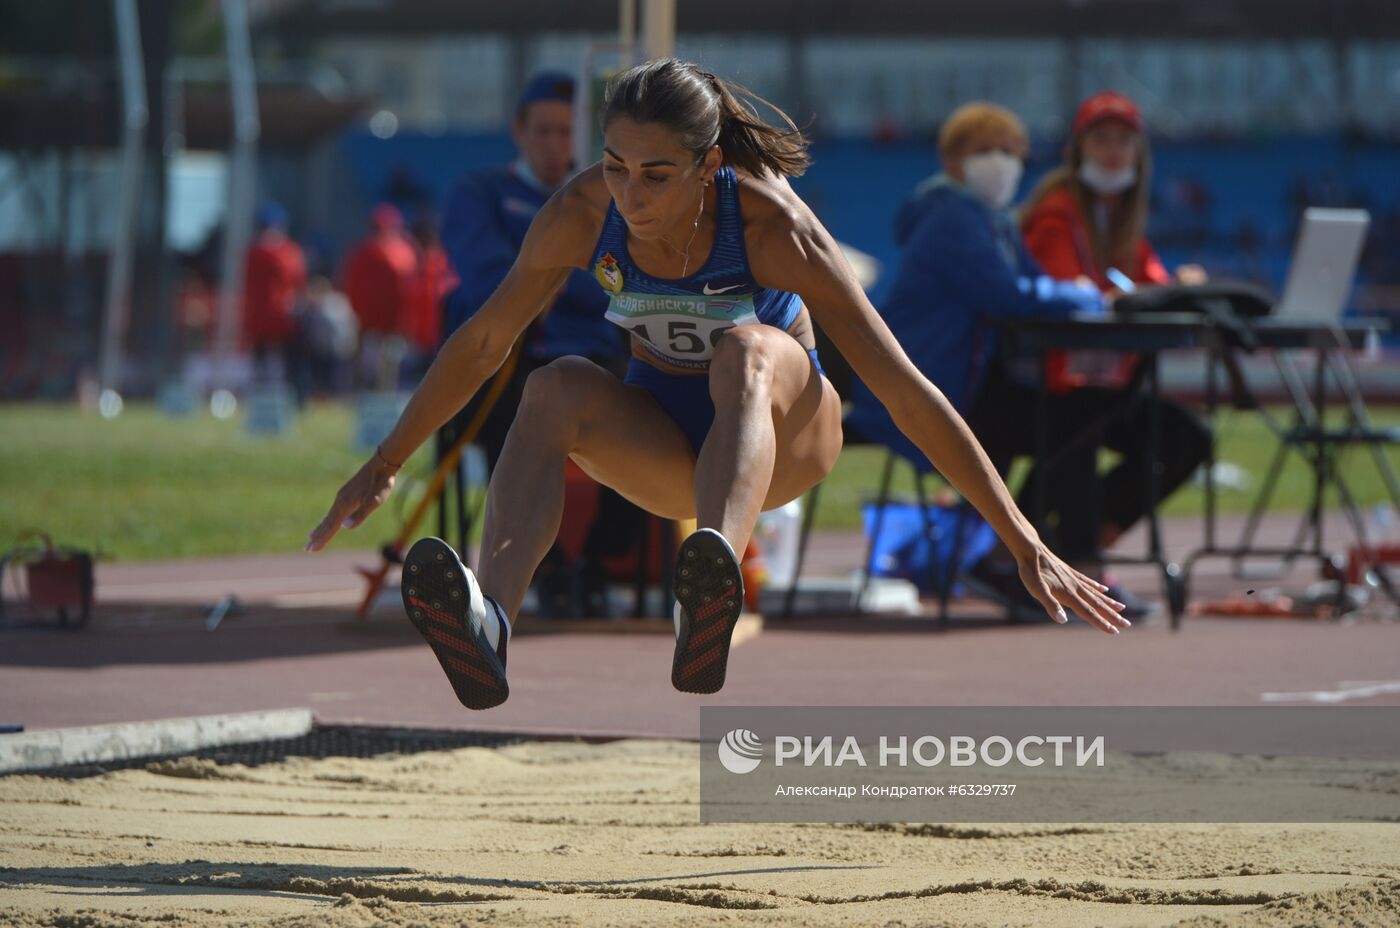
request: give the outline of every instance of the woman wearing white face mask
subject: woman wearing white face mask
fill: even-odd
[[[1145,236],[1148,209],[1151,160],[1140,109],[1128,97],[1112,92],[1102,92],[1083,101],[1074,120],[1065,164],[1045,176],[1023,210],[1022,226],[1028,248],[1047,274],[1065,280],[1088,278],[1107,294],[1117,288],[1107,273],[1114,268],[1138,285],[1167,284],[1172,278]],[[1204,282],[1204,272],[1196,265],[1180,267],[1176,276],[1183,284]]]
[[[1049,173],[1037,186],[1021,216],[1026,247],[1050,276],[1063,280],[1090,280],[1111,299],[1121,291],[1108,272],[1115,270],[1139,286],[1168,284],[1173,280],[1144,234],[1148,210],[1151,161],[1141,113],[1129,97],[1105,91],[1083,101],[1074,119],[1065,164]],[[1100,478],[1091,460],[1056,466],[1049,477],[1049,495],[1090,500],[1083,510],[1098,519],[1097,544],[1104,551],[1145,514],[1145,488],[1151,466],[1158,465],[1158,498],[1167,497],[1194,472],[1207,453],[1208,432],[1187,409],[1168,400],[1162,404],[1161,454],[1157,462],[1147,460],[1148,426],[1146,413],[1127,403],[1122,388],[1133,372],[1137,357],[1096,354],[1087,357],[1098,376],[1092,377],[1066,353],[1053,351],[1046,360],[1046,384],[1060,407],[1123,408],[1124,412],[1105,427],[1101,444],[1120,453],[1118,466]],[[1183,283],[1203,283],[1206,273],[1196,265],[1180,267],[1176,278]],[[1143,605],[1123,594],[1131,615],[1143,615]],[[1080,560],[1079,567],[1098,576],[1091,556]],[[1082,538],[1076,548],[1086,548],[1092,539]]]
[[[889,291],[878,312],[918,369],[936,384],[964,417],[998,466],[1008,465],[1012,456],[1034,452],[1026,410],[1034,408],[1034,384],[1017,384],[1029,399],[1007,405],[987,399],[1005,395],[1002,385],[1017,378],[999,347],[999,322],[1021,318],[1066,316],[1079,311],[1101,311],[1105,303],[1096,287],[1047,278],[1027,251],[1008,205],[1016,194],[1028,145],[1026,129],[1013,113],[1000,106],[981,102],[964,105],[950,116],[939,133],[939,155],[945,170],[922,183],[897,214],[894,233],[902,253]],[[852,387],[853,410],[846,419],[847,432],[890,447],[921,469],[928,464],[915,445],[901,434],[872,392],[858,381]],[[995,597],[1029,620],[1038,616],[1029,597],[1017,588],[1014,568],[979,568],[980,591]],[[1072,506],[1059,519],[1072,519]]]

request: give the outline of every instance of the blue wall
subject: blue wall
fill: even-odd
[[[1154,210],[1149,231],[1169,265],[1197,261],[1216,273],[1252,278],[1276,288],[1282,284],[1295,231],[1296,187],[1307,184],[1309,202],[1318,205],[1364,205],[1371,209],[1378,237],[1388,227],[1400,236],[1400,145],[1350,144],[1339,138],[1284,137],[1241,141],[1154,142]],[[937,170],[937,157],[930,145],[907,142],[884,144],[855,140],[817,142],[813,148],[814,167],[793,184],[836,237],[874,255],[888,268],[899,256],[891,232],[891,219],[900,202],[920,180]],[[506,162],[514,152],[505,134],[473,136],[400,134],[386,141],[360,131],[342,136],[338,149],[357,188],[338,198],[334,237],[357,236],[371,203],[391,197],[411,214],[416,206],[403,183],[392,185],[395,174],[408,177],[426,202],[440,204],[456,179],[467,172]],[[1056,163],[1058,145],[1038,143],[1020,193],[1028,194],[1037,178]],[[1367,262],[1363,277],[1400,282],[1400,249],[1378,239],[1394,256]],[[1210,209],[1193,211],[1172,205],[1183,180],[1209,192]],[[1255,230],[1258,249],[1244,248],[1239,233],[1248,226]]]

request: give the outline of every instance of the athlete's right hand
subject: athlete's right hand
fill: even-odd
[[[395,483],[397,470],[381,460],[376,452],[339,491],[327,514],[309,535],[305,551],[320,551],[341,528],[352,529],[358,526],[387,499]]]

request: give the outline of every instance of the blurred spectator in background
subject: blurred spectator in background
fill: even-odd
[[[1065,164],[1045,175],[1022,211],[1022,226],[1028,249],[1047,274],[1062,280],[1088,278],[1105,293],[1117,287],[1108,277],[1109,268],[1115,269],[1137,284],[1166,284],[1172,279],[1145,235],[1150,191],[1151,159],[1139,109],[1129,98],[1111,91],[1092,96],[1081,105],[1074,121]],[[1179,269],[1177,279],[1187,283],[1204,283],[1205,273],[1199,266],[1187,265]]]
[[[305,259],[301,247],[287,235],[288,215],[280,204],[268,202],[260,208],[255,218],[256,233],[245,258],[243,329],[245,338],[253,353],[255,380],[277,381],[289,376],[296,388],[299,405],[305,398],[305,381],[299,360],[297,309],[306,283]]]
[[[442,304],[444,297],[458,284],[445,251],[441,246],[436,223],[426,214],[412,225],[412,241],[418,253],[417,272],[409,311],[404,321],[403,333],[407,341],[407,353],[401,373],[403,385],[410,388],[418,382],[431,364],[442,334]]]
[[[1003,475],[1014,456],[1034,453],[1035,429],[1030,427],[1026,412],[1035,408],[1034,370],[1001,350],[996,323],[1006,320],[1104,310],[1104,300],[1097,287],[1047,278],[1029,254],[1008,207],[1018,188],[1028,147],[1027,131],[1009,109],[978,101],[957,109],[944,124],[937,143],[944,171],[922,183],[895,218],[895,234],[902,254],[880,313],[915,365],[932,380],[964,417]],[[929,466],[922,454],[898,429],[867,387],[858,381],[853,388],[854,407],[846,422],[850,432],[894,449],[924,470]],[[1069,561],[1089,562],[1097,556],[1097,522],[1084,498],[1051,498],[1048,514],[1059,517],[1059,538],[1053,543]],[[1036,603],[1026,592],[1005,550],[977,565],[969,583],[1031,619]],[[1078,458],[1080,472],[1091,475],[1096,447],[1082,441],[1069,448],[1064,445],[1094,421],[1099,411],[1082,404],[1050,403],[1051,429],[1056,451],[1063,459]],[[1029,512],[1029,482],[1018,501]]]
[[[186,266],[182,270],[176,296],[177,354],[182,356],[204,352],[212,343],[214,330],[217,294],[202,275]]]
[[[460,283],[447,298],[444,311],[445,337],[477,311],[505,277],[515,259],[534,215],[573,171],[573,78],[566,73],[542,72],[529,79],[519,99],[511,133],[519,155],[511,164],[465,177],[451,193],[442,217],[442,242]],[[522,361],[515,379],[522,384],[530,370],[569,353],[587,357],[610,369],[625,370],[625,343],[616,327],[606,322],[607,295],[587,271],[576,270],[538,321],[527,331]],[[514,413],[518,398],[497,404],[503,411],[481,439],[493,464]]]
[[[444,339],[477,311],[501,283],[514,262],[536,213],[573,171],[573,117],[574,79],[566,73],[545,71],[531,76],[519,97],[510,132],[519,156],[509,164],[465,177],[449,195],[442,219],[442,242],[459,283],[444,303]],[[623,331],[605,320],[609,297],[590,273],[576,269],[525,335],[518,366],[476,438],[493,469],[520,402],[524,383],[531,371],[567,354],[585,357],[622,377],[629,358]],[[537,573],[543,613],[603,615],[606,611],[599,561],[630,550],[641,533],[643,513],[609,489],[601,488],[597,516],[585,544],[583,563],[569,577],[556,546]],[[439,433],[439,454],[451,447],[485,395],[485,389]]]
[[[1028,249],[1047,274],[1061,280],[1085,279],[1112,296],[1122,291],[1109,274],[1121,274],[1137,286],[1170,283],[1171,277],[1146,237],[1151,171],[1150,155],[1139,108],[1126,96],[1106,91],[1084,100],[1074,119],[1065,164],[1046,174],[1022,210],[1022,227]],[[1102,353],[1082,353],[1077,357],[1093,368],[1088,375],[1071,370],[1071,354],[1056,351],[1047,358],[1047,385],[1059,393],[1093,380],[1118,387],[1126,383],[1137,361],[1131,357],[1118,358]],[[1183,283],[1204,283],[1205,273],[1199,266],[1187,265],[1180,272]]]
[[[334,396],[344,395],[351,387],[353,365],[359,342],[359,324],[347,298],[335,289],[328,278],[319,275],[309,279],[302,319],[303,341],[310,373],[311,387],[316,394]]]
[[[380,204],[372,210],[369,235],[354,248],[347,260],[345,272],[345,290],[360,326],[360,354],[356,372],[357,387],[384,390],[397,388],[399,367],[405,352],[404,327],[412,310],[418,272],[418,255],[404,233],[402,213],[391,204]]]
[[[1046,175],[1021,213],[1027,248],[1048,274],[1063,280],[1089,280],[1112,300],[1125,280],[1137,286],[1164,285],[1174,280],[1146,238],[1151,162],[1140,110],[1127,96],[1106,91],[1084,100],[1075,117],[1064,165]],[[1121,411],[1107,422],[1102,444],[1120,453],[1120,461],[1102,480],[1102,512],[1096,545],[1106,550],[1145,513],[1150,468],[1158,466],[1158,499],[1172,494],[1205,460],[1210,435],[1188,408],[1163,399],[1159,460],[1149,460],[1150,426],[1146,408],[1125,392],[1138,363],[1136,356],[1097,352],[1075,353],[1051,352],[1046,359],[1046,387],[1055,393],[1078,397],[1079,403]],[[1097,482],[1097,468],[1082,474],[1058,465],[1051,475],[1052,494],[1070,496]],[[1189,285],[1206,282],[1205,270],[1194,264],[1177,269],[1175,280]]]

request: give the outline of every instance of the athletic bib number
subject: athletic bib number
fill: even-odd
[[[738,325],[759,323],[750,297],[718,298],[695,295],[661,295],[624,293],[613,296],[607,314],[608,319],[634,335],[657,356],[675,366],[702,369],[707,368],[719,339],[725,331]]]

